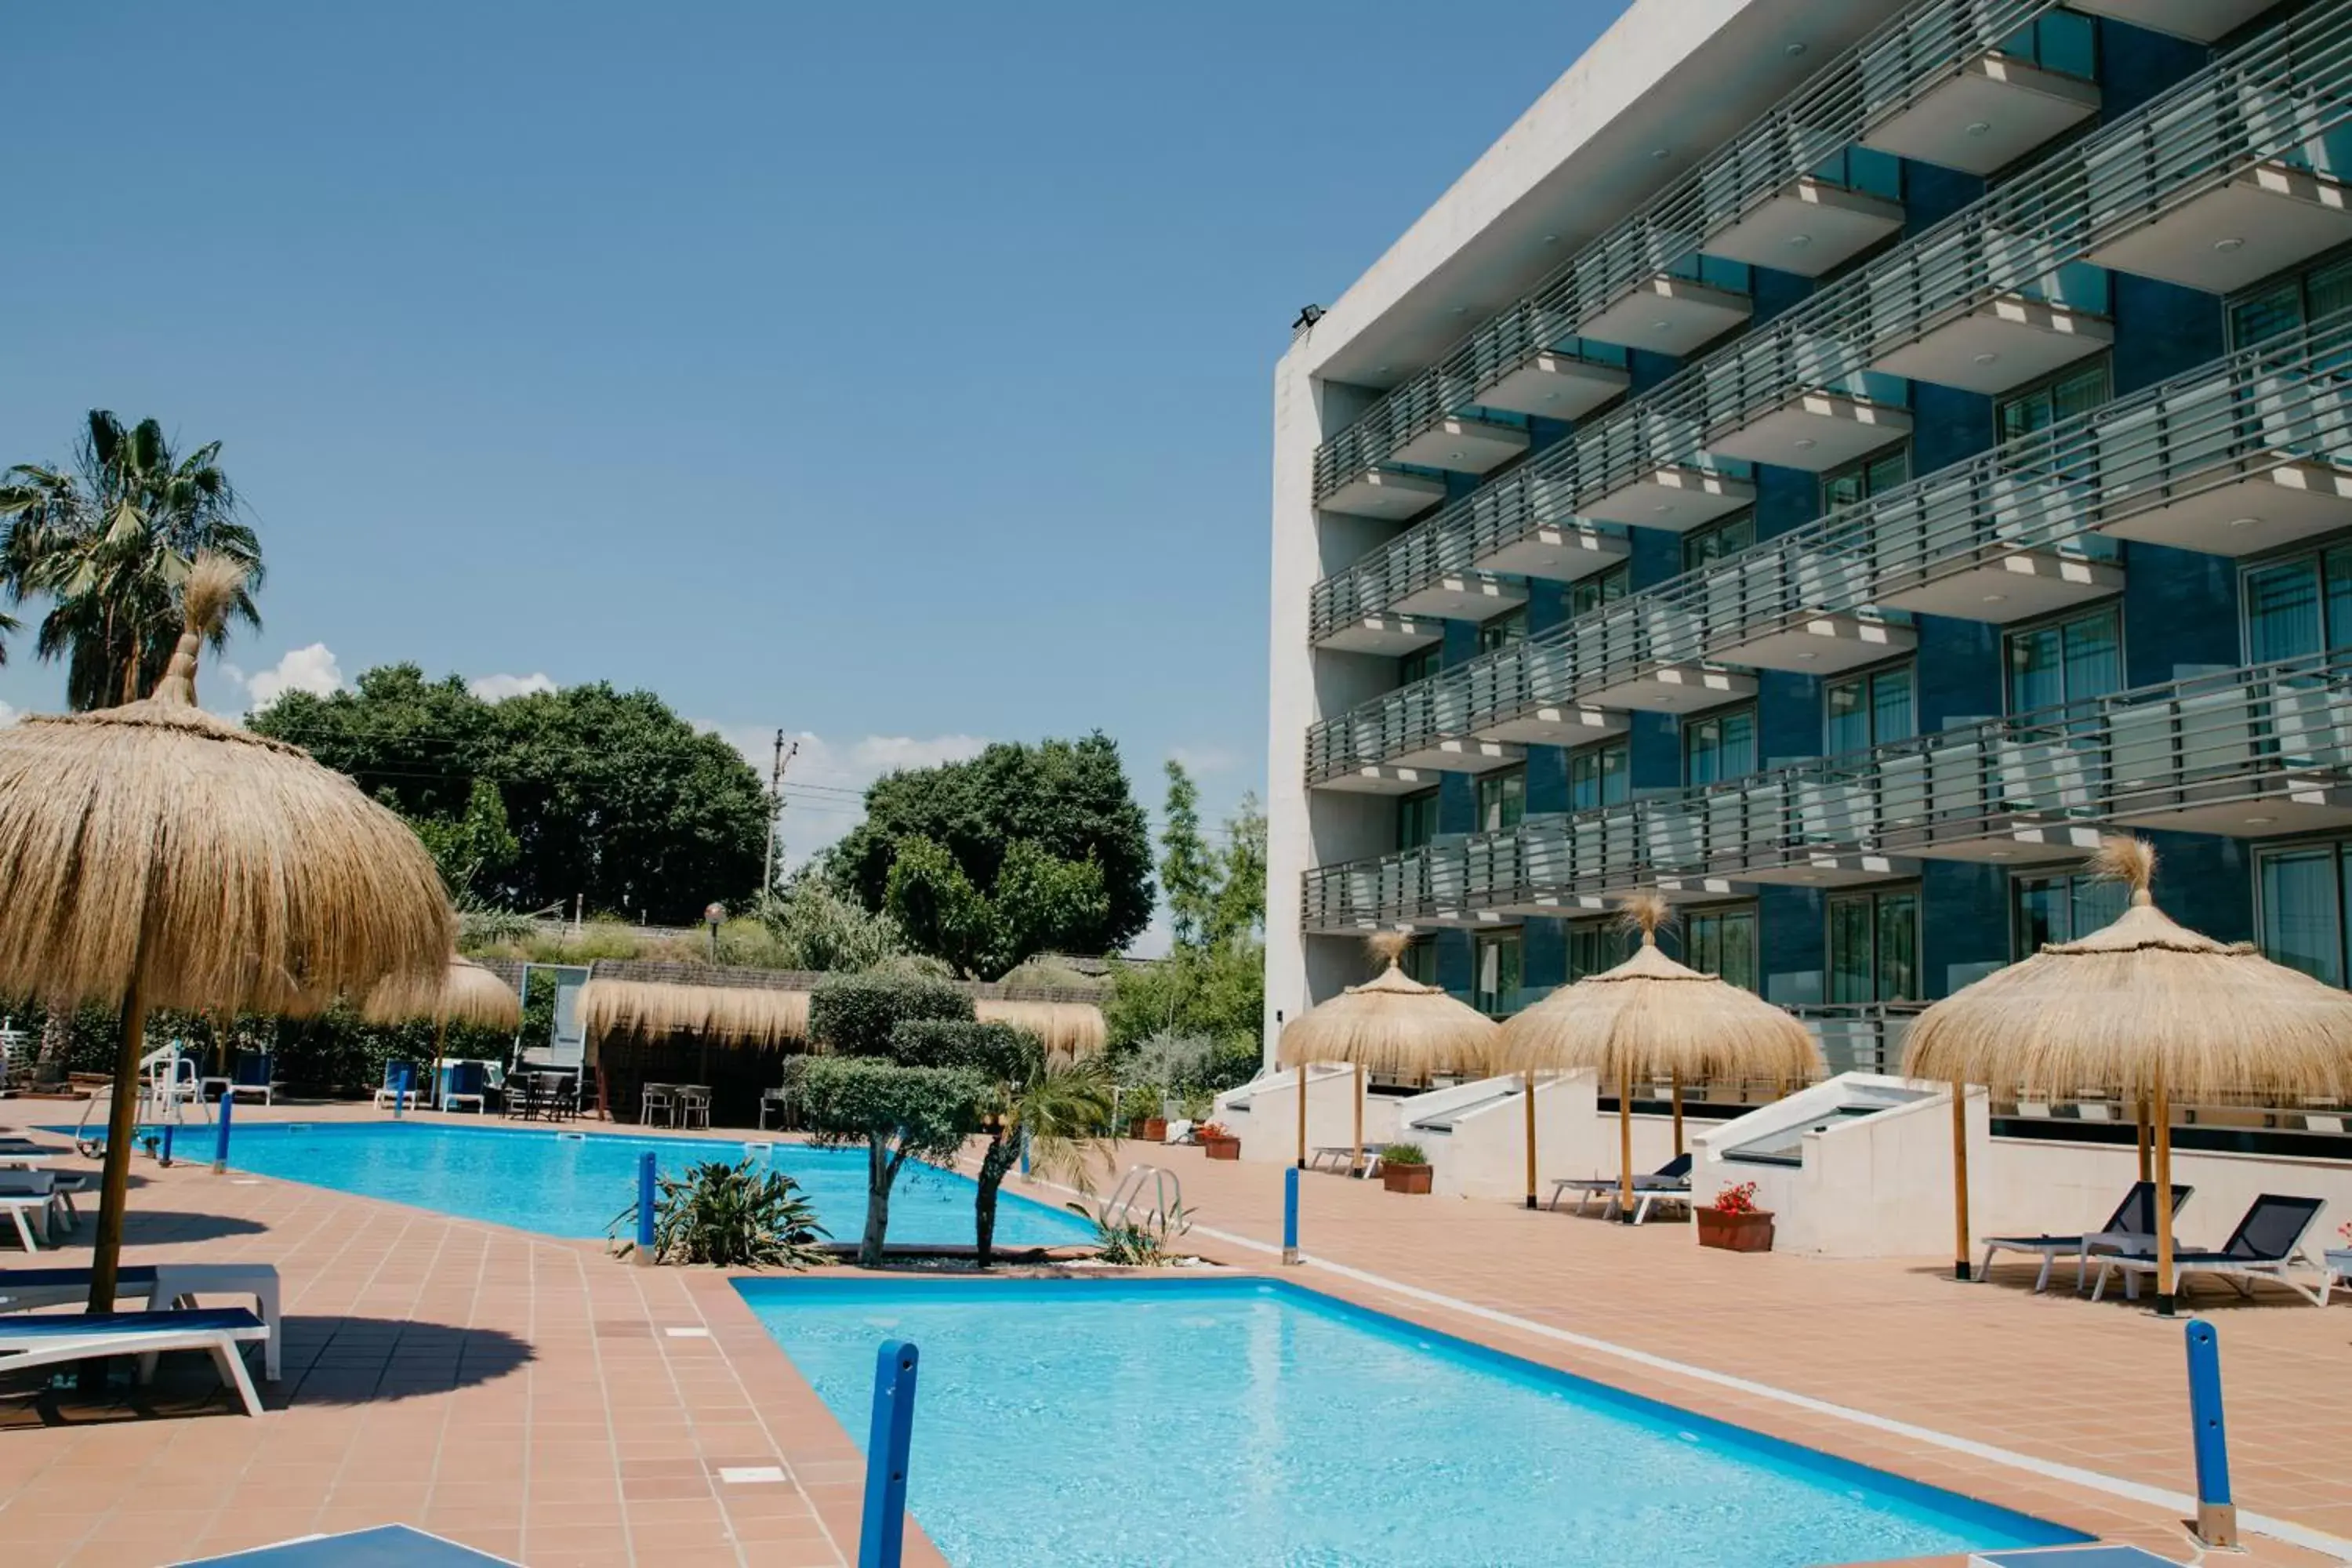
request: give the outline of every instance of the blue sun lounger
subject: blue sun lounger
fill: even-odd
[[[264,1407],[240,1352],[244,1344],[266,1342],[270,1331],[262,1320],[246,1309],[198,1310],[79,1315],[58,1314],[0,1318],[0,1374],[104,1357],[152,1355],[172,1351],[198,1350],[211,1353],[225,1383],[236,1389],[248,1415],[259,1416]]]

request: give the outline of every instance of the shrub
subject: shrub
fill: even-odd
[[[893,1056],[910,1067],[965,1068],[974,1071],[994,1083],[1025,1081],[1041,1063],[1044,1050],[1035,1037],[1007,1023],[919,1017],[900,1022],[892,1034]]]
[[[1179,1204],[1167,1213],[1139,1215],[1130,1211],[1113,1220],[1107,1205],[1091,1211],[1074,1201],[1064,1206],[1096,1226],[1097,1256],[1101,1262],[1126,1267],[1162,1266],[1177,1255],[1171,1250],[1169,1244],[1190,1231],[1190,1214]]]
[[[950,982],[910,974],[875,973],[831,977],[818,984],[811,999],[810,1035],[819,1044],[843,1055],[889,1058],[895,1054],[894,1034],[901,1023],[922,1020],[971,1022],[976,1016],[971,997]]]
[[[1380,1162],[1385,1165],[1423,1165],[1428,1163],[1425,1152],[1420,1145],[1405,1142],[1395,1142],[1384,1146],[1380,1152]]]
[[[777,1171],[760,1171],[751,1158],[736,1165],[709,1161],[688,1167],[682,1178],[661,1177],[656,1204],[655,1254],[656,1262],[802,1269],[826,1259],[820,1243],[829,1235],[816,1221],[814,1209],[790,1177]],[[611,1233],[633,1232],[639,1210],[634,1204],[613,1222]],[[634,1240],[622,1244],[618,1254],[625,1256],[634,1249]]]
[[[1195,1141],[1207,1142],[1227,1139],[1234,1136],[1224,1124],[1212,1121],[1201,1124],[1194,1131]]]

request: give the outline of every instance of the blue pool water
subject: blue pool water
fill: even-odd
[[[1260,1281],[877,1281],[793,1279],[738,1281],[749,1304],[856,1441],[866,1441],[876,1349],[886,1338],[912,1340],[920,1351],[908,1506],[956,1568],[1150,1564],[1232,1568],[1413,1564],[1673,1568],[1795,1568],[2083,1541],[2058,1527],[1573,1377],[1299,1289]]]
[[[598,1238],[635,1199],[638,1154],[652,1149],[663,1174],[677,1175],[689,1163],[743,1159],[747,1144],[716,1140],[632,1137],[623,1133],[562,1133],[548,1128],[459,1128],[388,1121],[359,1124],[240,1124],[233,1127],[230,1163],[237,1169],[559,1237]],[[971,1244],[974,1184],[960,1174],[909,1163],[894,1185],[888,1237],[893,1243]],[[835,1240],[856,1241],[863,1231],[867,1163],[863,1150],[824,1150],[779,1142],[766,1158],[803,1187]],[[1094,1228],[1075,1215],[1005,1192],[1000,1198],[996,1240],[1006,1247],[1087,1243]],[[194,1150],[179,1145],[182,1159],[209,1158],[207,1131]]]

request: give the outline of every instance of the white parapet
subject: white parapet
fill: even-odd
[[[1297,1158],[1297,1070],[1292,1068],[1264,1072],[1249,1083],[1216,1096],[1213,1116],[1241,1138],[1242,1160],[1285,1165]],[[1346,1147],[1354,1134],[1355,1079],[1353,1068],[1340,1065],[1318,1065],[1308,1068],[1307,1105],[1307,1149]],[[1367,1093],[1364,1107],[1364,1139],[1374,1145],[1391,1141],[1396,1131],[1397,1096]]]
[[[1444,1195],[1517,1203],[1526,1195],[1526,1111],[1519,1078],[1511,1076],[1486,1079],[1407,1100],[1398,1107],[1396,1138],[1423,1147],[1433,1165],[1433,1193]],[[1614,1176],[1618,1173],[1619,1124],[1615,1112],[1601,1110],[1596,1081],[1590,1071],[1537,1079],[1536,1098],[1538,1197],[1548,1204],[1554,1181],[1569,1177]],[[1636,1114],[1633,1121],[1635,1170],[1652,1171],[1672,1157],[1672,1124],[1669,1117]]]

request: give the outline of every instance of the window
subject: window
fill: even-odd
[[[1438,952],[1434,941],[1425,937],[1414,940],[1399,958],[1399,967],[1407,977],[1424,985],[1435,986],[1438,983]]]
[[[2252,664],[2300,658],[2352,645],[2352,545],[2341,546],[2248,568],[2242,576],[2247,658]]]
[[[2088,80],[2096,79],[2096,33],[2091,17],[2063,11],[2055,11],[2024,26],[2001,42],[1999,52],[2050,71]]]
[[[1919,1000],[1919,896],[1916,889],[1833,894],[1827,900],[1829,1003],[1839,1004]]]
[[[2063,704],[2085,702],[2122,689],[2119,630],[2116,608],[2110,605],[2065,619],[2009,633],[2005,639],[2009,710],[2013,716]]]
[[[1755,515],[1751,509],[1689,531],[1682,535],[1682,563],[1685,573],[1753,546],[1757,542]]]
[[[1753,907],[1695,911],[1685,917],[1684,933],[1685,962],[1693,969],[1717,975],[1729,984],[1753,991],[1757,989],[1757,915]]]
[[[1397,845],[1398,851],[1409,851],[1427,847],[1436,836],[1438,816],[1438,792],[1434,789],[1403,796],[1398,800]]]
[[[1625,803],[1630,797],[1630,752],[1627,743],[1620,742],[1571,751],[1567,757],[1569,798],[1568,808],[1571,812]]]
[[[1477,831],[1492,833],[1518,826],[1524,817],[1526,776],[1523,766],[1481,775],[1476,782]]]
[[[1512,931],[1478,933],[1475,944],[1475,1006],[1481,1012],[1498,1017],[1519,1010],[1523,971],[1523,944],[1521,931]]]
[[[2352,257],[2342,257],[2294,275],[2262,286],[2232,301],[2229,310],[2230,337],[2233,349],[2248,346],[2352,307]]]
[[[1695,251],[1687,251],[1664,268],[1666,275],[1696,281],[1716,289],[1744,294],[1753,292],[1753,271],[1748,264]]]
[[[2084,875],[2063,875],[2050,877],[2017,877],[2012,881],[2012,956],[2019,959],[2032,955],[2046,943],[2074,941],[2104,928],[2121,916],[2126,905],[2127,892],[2122,884]]]
[[[1894,154],[1848,143],[1809,170],[1814,179],[1897,203],[1903,199],[1902,158]]]
[[[1437,674],[1442,661],[1442,645],[1433,643],[1399,658],[1399,685],[1409,685]]]
[[[1997,404],[1996,427],[2000,440],[2006,442],[2039,432],[2059,422],[2099,407],[2111,398],[2108,361],[2103,355],[2088,367],[2069,371]]]
[[[1914,674],[1911,665],[1906,664],[1824,682],[1824,754],[1832,757],[1865,750],[1876,744],[1912,738],[1916,732],[1914,700]]]
[[[1626,564],[1621,563],[1609,569],[1572,582],[1568,589],[1568,611],[1571,617],[1580,616],[1625,597],[1630,587],[1630,573]]]
[[[1567,982],[1570,984],[1613,968],[1625,955],[1626,941],[1621,926],[1614,921],[1577,922],[1567,927]]]
[[[1483,655],[1524,640],[1527,635],[1528,616],[1527,607],[1523,605],[1482,623],[1478,629],[1478,649]]]
[[[1756,712],[1751,707],[1696,716],[1684,721],[1682,731],[1685,784],[1691,785],[1709,784],[1744,776],[1757,770]]]
[[[2347,868],[2352,868],[2352,843],[2333,843],[2261,852],[2257,858],[2262,949],[2273,961],[2303,972],[2331,985],[2344,986],[2348,969],[2346,947]]]
[[[1854,504],[1907,482],[1910,477],[1909,452],[1907,442],[1876,457],[1868,458],[1825,474],[1821,480],[1821,505],[1825,512]]]

